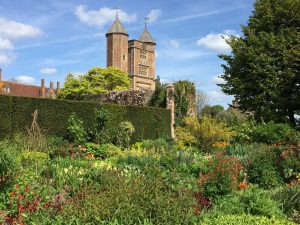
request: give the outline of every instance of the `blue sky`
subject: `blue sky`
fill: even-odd
[[[115,15],[114,7],[118,6],[120,10],[120,18],[129,34],[129,39],[138,39],[143,30],[143,18],[147,16],[150,18],[148,29],[157,42],[156,74],[160,76],[163,81],[168,82],[185,79],[195,82],[197,89],[205,92],[209,97],[209,104],[220,104],[225,106],[232,101],[232,97],[223,95],[216,83],[223,81],[217,76],[222,73],[221,60],[216,56],[221,53],[230,53],[230,48],[220,36],[241,35],[241,26],[246,24],[253,8],[254,0],[184,0],[154,0],[150,1],[142,0],[129,0],[125,1],[107,0],[0,0],[0,66],[3,70],[4,80],[15,79],[21,82],[40,84],[40,79],[45,78],[48,85],[50,81],[63,81],[66,74],[70,72],[77,74],[83,73],[95,66],[106,67],[106,45],[105,34],[111,25]]]

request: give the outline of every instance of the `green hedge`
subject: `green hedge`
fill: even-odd
[[[104,108],[109,110],[110,114],[108,125],[109,127],[118,125],[121,121],[128,121],[132,122],[136,130],[133,137],[133,141],[145,139],[154,139],[160,137],[169,137],[171,132],[170,129],[170,111],[166,109],[145,107],[128,106],[107,104],[100,104],[93,102],[74,101],[62,100],[56,100],[37,98],[20,97],[0,95],[0,140],[10,135],[21,132],[25,132],[27,127],[28,129],[32,121],[32,113],[38,108],[38,122],[40,126],[48,135],[66,136],[67,121],[72,112],[74,112],[84,120],[86,129],[90,127],[94,124],[95,116],[94,112],[96,108]]]

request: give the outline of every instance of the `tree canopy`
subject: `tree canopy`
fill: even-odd
[[[224,73],[221,77],[227,82],[220,85],[224,93],[234,95],[241,109],[245,111],[251,111],[255,113],[256,118],[264,118],[265,120],[282,119],[288,116],[291,123],[295,123],[294,116],[294,112],[300,109],[300,75],[299,71],[300,63],[300,0],[257,0],[254,6],[253,15],[250,17],[247,25],[242,27],[243,36],[239,37],[232,37],[227,41],[232,49],[232,54],[228,55],[223,54],[219,57],[227,62],[223,65]]]
[[[58,98],[64,99],[75,100],[82,100],[87,96],[94,95],[116,90],[124,90],[130,88],[130,80],[127,74],[115,67],[101,68],[96,67],[89,70],[86,74],[77,76],[77,78],[73,73],[68,74],[65,80],[64,86],[58,96]]]

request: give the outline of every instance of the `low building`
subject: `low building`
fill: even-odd
[[[48,89],[45,85],[45,81],[43,78],[41,81],[41,86],[31,85],[20,83],[13,81],[6,81],[2,79],[2,69],[0,69],[0,94],[10,95],[15,96],[34,97],[41,98],[56,98],[56,94],[60,92],[60,82],[57,82],[57,86],[55,90],[53,83],[54,82],[50,82],[50,86]]]

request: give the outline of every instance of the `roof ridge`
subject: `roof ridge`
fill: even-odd
[[[156,44],[155,40],[153,38],[149,32],[146,26],[145,28],[139,39],[139,41],[143,42]]]
[[[106,35],[116,33],[124,34],[128,35],[128,34],[123,25],[119,19],[118,17],[117,17],[111,27],[106,34]]]

